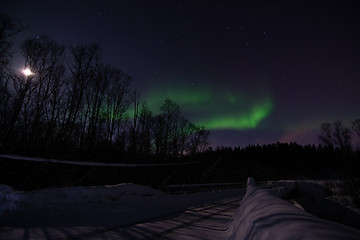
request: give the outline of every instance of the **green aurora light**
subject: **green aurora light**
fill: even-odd
[[[246,111],[236,112],[231,115],[217,116],[213,116],[203,120],[197,121],[197,124],[203,125],[206,129],[223,130],[227,129],[238,130],[249,129],[256,128],[260,122],[264,119],[271,113],[273,108],[273,104],[271,100],[265,100],[265,101],[255,105],[249,110],[251,111]]]
[[[207,130],[237,130],[252,129],[258,127],[260,122],[268,117],[271,113],[274,107],[273,100],[269,97],[251,97],[242,93],[237,93],[230,91],[222,91],[217,88],[211,89],[207,88],[195,89],[188,89],[174,85],[150,91],[145,96],[145,100],[154,114],[159,114],[161,105],[167,97],[172,100],[181,107],[180,108],[186,117],[196,124],[204,126]]]

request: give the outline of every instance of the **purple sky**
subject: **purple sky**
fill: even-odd
[[[317,1],[311,4],[297,3],[233,3],[234,1],[50,1],[33,1],[5,0],[0,3],[1,12],[6,13],[30,26],[15,38],[14,51],[21,46],[21,41],[27,38],[48,35],[62,44],[69,45],[80,43],[99,43],[103,49],[103,57],[105,61],[121,69],[133,77],[133,86],[141,91],[145,100],[164,97],[159,95],[150,95],[157,89],[166,86],[169,91],[180,89],[189,89],[189,96],[205,89],[210,93],[209,105],[214,106],[213,112],[207,112],[206,117],[212,118],[231,115],[229,111],[222,113],[219,109],[219,99],[228,97],[241,101],[233,106],[233,114],[238,113],[237,117],[242,118],[255,106],[265,98],[272,102],[271,110],[255,126],[238,129],[231,128],[211,129],[211,141],[213,145],[235,146],[240,145],[273,143],[279,141],[295,141],[301,144],[316,144],[321,122],[340,120],[350,127],[350,121],[360,118],[360,69],[359,65],[360,47],[360,18],[358,5],[342,1]],[[184,115],[194,122],[200,121],[201,114],[188,111],[185,106]],[[18,56],[14,60],[14,66],[18,66],[20,61]]]

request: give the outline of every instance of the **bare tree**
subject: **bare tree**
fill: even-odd
[[[64,109],[62,123],[62,135],[61,139],[63,143],[69,143],[72,139],[78,148],[81,144],[82,138],[79,134],[76,136],[72,134],[76,126],[79,128],[85,128],[86,120],[83,115],[85,94],[86,90],[93,75],[95,67],[99,60],[100,49],[98,45],[94,44],[90,45],[72,46],[70,52],[71,59],[68,63],[68,70],[70,71],[71,75],[66,85],[66,95],[67,101],[66,106]]]
[[[131,78],[120,70],[115,68],[110,68],[108,74],[108,80],[109,84],[107,90],[106,88],[104,107],[103,106],[102,116],[105,120],[106,130],[106,134],[107,142],[111,144],[114,141],[120,144],[123,140],[124,134],[124,129],[122,128],[124,123],[124,117],[125,113],[128,109],[131,102],[131,92],[130,88]]]
[[[86,143],[88,149],[92,149],[94,147],[94,143],[99,143],[102,139],[102,134],[103,130],[102,127],[104,122],[101,116],[101,111],[104,106],[106,97],[105,93],[108,87],[109,83],[109,79],[111,70],[110,67],[103,64],[98,64],[95,69],[94,73],[90,81],[89,85],[85,93],[85,113],[88,118],[87,124],[85,125],[86,129],[86,135],[87,135],[85,143]]]
[[[353,121],[352,124],[352,128],[354,131],[357,137],[358,142],[357,143],[357,147],[360,151],[360,119],[357,119]]]
[[[346,151],[351,151],[351,141],[350,130],[347,128],[343,126],[341,121],[335,121],[333,124],[329,123],[322,123],[321,128],[321,134],[319,137],[320,142],[324,143],[323,144],[331,149],[337,148],[338,149]]]
[[[0,148],[6,142],[7,146],[53,152],[73,153],[80,150],[81,153],[99,149],[105,146],[109,149],[120,151],[127,151],[138,158],[155,152],[158,159],[165,160],[181,156],[186,153],[194,153],[202,149],[207,143],[208,131],[189,122],[182,114],[178,105],[170,99],[166,99],[160,108],[161,114],[154,117],[145,102],[142,102],[139,94],[130,88],[131,78],[120,70],[107,65],[102,61],[99,46],[95,44],[85,45],[75,45],[65,52],[65,47],[46,37],[41,37],[29,39],[22,44],[21,51],[25,59],[25,66],[31,70],[32,74],[26,75],[14,71],[4,74],[3,67],[10,59],[8,37],[16,33],[15,26],[8,23],[8,19],[0,15],[0,56],[1,60],[0,113]],[[131,119],[127,118],[127,112],[131,112]],[[134,109],[129,109],[132,102]]]
[[[151,129],[153,121],[152,113],[145,102],[143,102],[141,106],[139,124],[139,135],[138,133],[139,150],[140,154],[145,155],[149,155],[151,150],[152,145],[151,134]]]
[[[164,135],[164,129],[163,127],[165,123],[164,116],[162,115],[158,115],[154,117],[153,122],[152,133],[152,137],[154,140],[154,148],[156,159],[159,160],[163,157],[164,153],[163,155]]]
[[[185,153],[194,154],[207,146],[209,132],[204,129],[203,127],[197,126],[189,122],[181,113],[178,105],[170,99],[166,99],[161,108],[162,113],[154,118],[153,130],[153,134],[155,146],[155,153],[158,159],[167,159],[181,156]]]
[[[12,80],[7,68],[9,62],[11,58],[11,48],[12,46],[11,37],[15,35],[24,29],[19,22],[17,22],[10,18],[8,15],[0,13],[0,150],[3,145],[8,145],[8,137],[9,132],[10,123],[13,119],[12,118],[12,106],[13,98],[11,82]]]
[[[9,115],[9,120],[7,126],[5,137],[5,142],[12,144],[12,142],[22,139],[24,142],[27,136],[24,136],[26,130],[28,126],[28,105],[30,101],[33,92],[35,88],[32,81],[33,77],[28,77],[14,73],[11,74],[12,88],[14,89],[14,93],[13,98],[11,104],[10,102],[11,111]],[[14,131],[15,128],[18,131]]]
[[[50,128],[54,127],[56,109],[58,108],[59,100],[64,74],[63,55],[65,47],[58,45],[55,41],[51,40],[47,37],[40,37],[42,38],[27,39],[22,46],[22,51],[25,58],[25,66],[29,68],[33,72],[33,76],[26,80],[32,83],[33,89],[31,96],[29,96],[28,119],[29,128],[26,134],[30,136],[31,143],[37,145],[39,141],[42,141],[50,136]],[[43,141],[41,145],[45,146],[46,145]],[[43,131],[44,127],[47,131]]]
[[[193,127],[194,125],[187,119],[183,117],[182,118],[179,123],[179,136],[178,141],[179,155],[182,156],[183,156],[186,151],[187,151],[188,143],[190,137],[192,133],[194,128]]]
[[[337,121],[333,123],[334,133],[333,132],[335,146],[339,147],[338,148],[348,152],[352,151],[351,150],[351,141],[350,130],[346,127],[344,127],[341,121]]]
[[[192,128],[192,133],[190,136],[188,145],[190,154],[193,155],[198,152],[200,152],[206,149],[208,145],[208,143],[209,131],[205,129],[205,128],[201,126],[197,126],[193,125]]]
[[[12,42],[10,40],[11,37],[17,34],[23,30],[24,28],[21,24],[21,23],[16,21],[11,18],[6,14],[4,14],[0,13],[0,67],[2,68],[8,64],[11,58],[11,54],[10,50],[12,46]]]
[[[139,141],[140,121],[140,114],[141,110],[140,101],[140,94],[134,91],[133,94],[132,98],[133,108],[132,120],[130,124],[129,135],[129,150],[132,156],[133,155],[139,150]]]
[[[169,99],[166,99],[162,106],[161,105],[160,109],[164,118],[164,126],[165,133],[164,131],[163,153],[165,157],[173,156],[178,152],[173,148],[177,147],[176,144],[178,136],[177,131],[180,118],[181,117],[180,108],[176,103]]]
[[[331,123],[326,122],[321,124],[321,135],[319,137],[319,141],[327,147],[331,149],[335,148],[334,147],[334,142],[332,134],[332,127]]]

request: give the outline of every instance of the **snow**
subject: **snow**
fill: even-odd
[[[22,225],[41,226],[45,225],[70,226],[82,224],[111,227],[116,221],[116,225],[125,225],[175,212],[181,211],[191,206],[204,203],[204,202],[216,200],[228,195],[233,195],[240,190],[234,190],[196,194],[170,195],[154,189],[150,187],[132,184],[119,184],[119,185],[99,187],[74,187],[47,189],[27,192],[13,191],[4,185],[0,185],[0,189],[5,189],[0,194],[1,208],[0,225]],[[89,216],[96,216],[96,218],[89,219]]]
[[[13,194],[12,189],[8,186],[4,185],[0,185],[0,216],[5,212],[12,211],[16,211],[18,208],[19,202],[22,201],[21,196],[22,195],[17,194]]]
[[[232,190],[186,194],[168,194],[150,187],[128,183],[110,186],[53,188],[27,192],[21,191],[15,191],[6,185],[0,185],[0,239],[64,239],[80,236],[88,236],[93,233],[97,233],[99,237],[93,239],[100,239],[107,234],[112,237],[107,239],[125,239],[120,237],[115,237],[121,233],[120,229],[130,228],[133,234],[140,233],[140,228],[144,231],[157,231],[159,226],[165,227],[171,225],[170,230],[161,230],[163,234],[168,234],[166,239],[195,239],[200,236],[204,239],[210,239],[214,235],[218,239],[260,239],[359,239],[360,230],[316,217],[305,211],[281,199],[296,188],[295,181],[269,182],[256,187],[253,178],[249,178],[245,195],[240,204],[240,197],[245,193],[245,189],[241,190],[237,189]],[[309,186],[301,184],[303,190]],[[180,216],[174,218],[175,212]]]

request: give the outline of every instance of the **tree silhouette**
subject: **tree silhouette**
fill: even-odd
[[[8,142],[10,122],[15,120],[11,119],[13,99],[12,92],[11,79],[8,66],[10,60],[12,56],[11,51],[12,44],[11,37],[15,35],[25,28],[19,23],[10,18],[8,15],[0,13],[0,150],[6,146],[9,146]]]
[[[194,154],[201,150],[203,150],[207,147],[209,132],[202,127],[193,124],[183,116],[178,105],[170,99],[166,99],[160,108],[161,114],[154,117],[154,123],[153,132],[155,147],[155,151],[157,158],[163,159],[174,158],[185,155],[183,153]]]
[[[351,151],[351,141],[350,130],[346,127],[343,126],[342,122],[338,120],[333,123],[334,124],[328,123],[322,123],[321,126],[321,134],[319,137],[320,142],[324,144],[327,147],[331,149],[337,148],[344,151]]]
[[[357,148],[360,152],[360,119],[357,119],[353,121],[352,124],[352,128],[354,131],[356,135],[358,140],[357,144]]]
[[[48,142],[50,137],[53,138],[50,134],[56,120],[56,116],[55,114],[58,107],[64,75],[64,62],[63,60],[65,47],[57,44],[55,41],[51,40],[47,37],[40,37],[42,38],[29,39],[24,42],[22,46],[22,51],[25,58],[25,67],[29,68],[35,74],[25,79],[30,85],[28,109],[24,107],[24,112],[28,111],[24,116],[24,120],[28,118],[27,124],[30,126],[25,126],[23,136],[29,136],[28,142],[34,147],[43,145],[46,146],[46,142]],[[47,131],[43,131],[43,129],[47,129]]]
[[[11,51],[12,43],[10,40],[11,37],[17,34],[23,30],[25,28],[20,24],[22,23],[18,22],[11,18],[6,14],[0,13],[0,67],[2,68],[6,66],[9,62],[12,56]]]
[[[3,68],[1,74],[0,122],[1,142],[1,149],[9,152],[36,155],[55,156],[79,156],[83,158],[104,154],[117,158],[123,156],[135,159],[141,159],[153,155],[158,161],[165,161],[196,153],[205,149],[208,143],[209,132],[200,126],[196,126],[183,116],[178,105],[170,99],[166,99],[160,108],[160,114],[154,116],[140,94],[131,88],[131,78],[120,70],[105,63],[101,57],[101,48],[96,44],[86,44],[74,45],[67,48],[46,36],[26,39],[21,46],[21,53],[25,60],[25,66],[31,74],[23,74],[15,70],[5,72]],[[1,17],[1,56],[3,64],[8,63],[10,43],[7,38],[17,32],[16,25],[12,24],[8,18]]]

